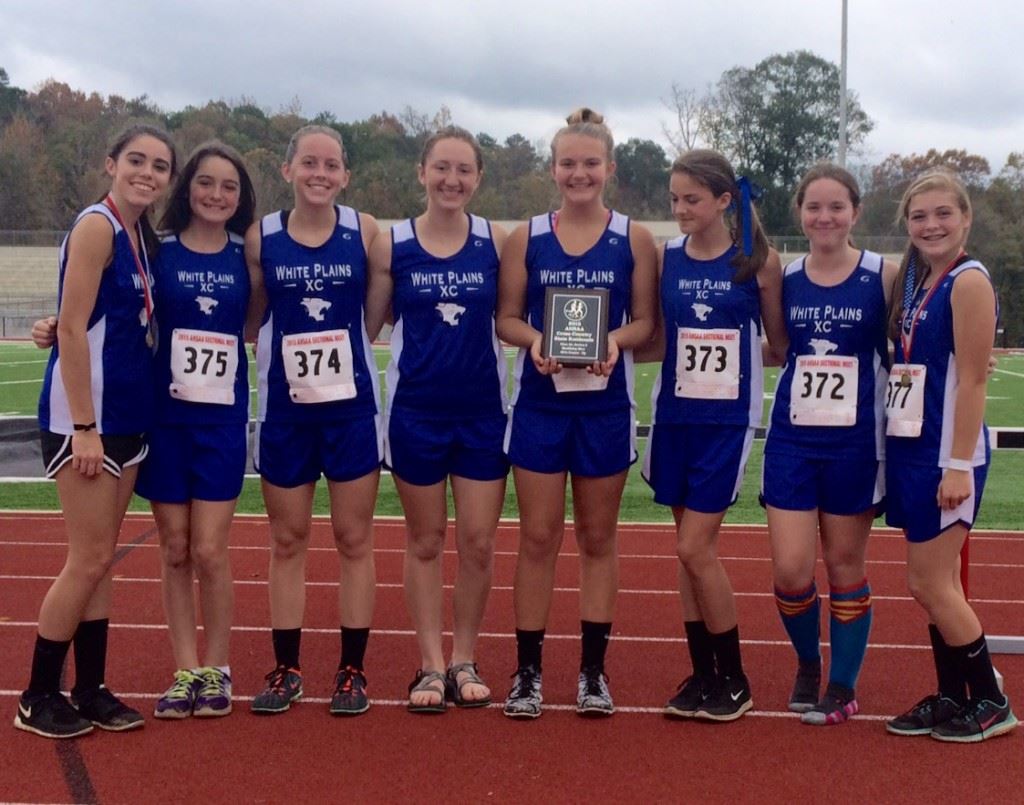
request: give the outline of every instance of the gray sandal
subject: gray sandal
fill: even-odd
[[[475,684],[487,687],[478,674],[478,669],[475,662],[464,662],[449,666],[446,673],[448,696],[457,707],[466,708],[485,707],[491,703],[491,695],[481,699],[467,699],[463,697],[462,692],[463,687],[468,684]],[[460,685],[457,677],[462,672],[466,677]]]
[[[440,694],[440,701],[421,704],[415,704],[410,701],[407,705],[407,710],[412,713],[423,714],[440,714],[446,712],[446,701],[448,689],[448,685],[445,675],[437,671],[425,671],[419,668],[414,679],[409,686],[410,695],[415,692],[423,692],[435,694]],[[439,682],[441,683],[441,689],[431,686]]]

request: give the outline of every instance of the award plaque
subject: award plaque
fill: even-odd
[[[607,360],[608,309],[609,295],[608,289],[579,289],[548,287],[546,290],[542,347],[542,356],[553,358],[565,367],[582,367]]]

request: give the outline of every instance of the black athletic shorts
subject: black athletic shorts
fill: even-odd
[[[123,469],[141,462],[148,454],[148,446],[143,435],[116,435],[100,434],[104,452],[102,468],[116,478],[121,478]],[[40,436],[43,461],[47,478],[53,478],[64,465],[72,460],[71,435],[57,434],[42,429]]]

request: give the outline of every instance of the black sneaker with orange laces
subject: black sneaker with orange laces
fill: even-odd
[[[330,714],[340,716],[352,716],[361,714],[367,711],[370,705],[366,692],[367,686],[367,681],[363,671],[352,666],[344,666],[337,671],[335,691],[330,702]]]
[[[299,669],[280,665],[266,675],[267,686],[254,699],[251,706],[251,712],[258,714],[275,714],[285,712],[290,708],[291,704],[301,698],[303,692],[302,685],[302,675]]]

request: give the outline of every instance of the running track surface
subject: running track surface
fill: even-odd
[[[678,602],[672,531],[664,526],[623,525],[620,529],[621,579],[608,671],[618,711],[610,720],[583,720],[573,713],[578,655],[578,563],[568,525],[544,654],[545,715],[526,724],[505,719],[498,708],[417,717],[404,712],[406,687],[419,661],[401,589],[404,534],[401,520],[376,524],[377,610],[367,660],[373,708],[356,719],[333,719],[326,713],[338,651],[336,579],[339,567],[326,520],[314,522],[302,656],[306,698],[285,715],[257,718],[247,708],[272,663],[266,583],[269,533],[265,518],[238,516],[230,533],[237,605],[231,651],[237,710],[226,719],[161,722],[148,717],[144,730],[123,734],[97,732],[73,742],[47,741],[0,724],[0,802],[141,802],[517,801],[904,802],[1021,801],[1024,796],[1024,730],[980,745],[950,746],[926,738],[899,738],[885,734],[883,722],[934,687],[923,614],[906,593],[903,537],[885,529],[873,534],[868,559],[875,606],[871,643],[858,689],[862,714],[843,726],[805,727],[785,710],[795,662],[774,609],[765,532],[760,527],[726,527],[720,550],[737,593],[745,666],[753,686],[755,709],[735,724],[667,721],[659,710],[688,670]],[[108,678],[111,687],[148,715],[174,670],[162,615],[155,529],[151,517],[130,515],[123,526],[117,563]],[[27,675],[40,600],[64,560],[63,525],[58,515],[0,513],[0,715],[11,720]],[[979,532],[971,537],[971,593],[988,634],[1024,634],[1024,533]],[[514,663],[511,581],[515,563],[516,525],[503,523],[498,532],[493,589],[477,654],[482,674],[502,701]],[[1000,656],[996,662],[1024,717],[1024,656]],[[456,569],[451,537],[445,560],[446,585]],[[828,589],[819,566],[818,589]]]

